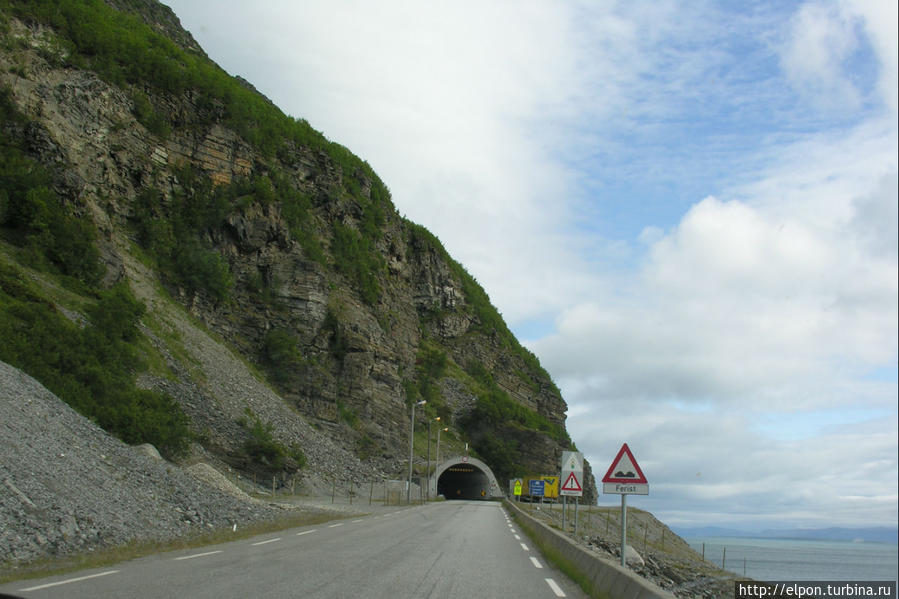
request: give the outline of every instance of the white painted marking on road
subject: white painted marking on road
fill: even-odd
[[[316,532],[316,530],[314,529],[312,530],[304,531],[297,533],[297,536],[301,536],[309,534]]]
[[[250,544],[253,546],[257,546],[279,541],[282,539],[280,538],[275,538],[264,541],[263,541],[258,542]]]
[[[357,520],[353,520],[352,523],[358,523],[363,522],[362,518]]]
[[[540,563],[538,559],[535,557],[530,557],[530,560],[535,567],[539,569],[542,569],[543,567]]]
[[[186,560],[196,558],[203,557],[215,554],[222,553],[222,550],[212,551],[203,553],[195,554],[174,558],[175,561]]]
[[[524,543],[520,543],[521,546],[524,551],[529,551],[529,548]]]
[[[329,525],[329,528],[334,528],[342,526],[345,523],[336,523],[338,524]]]
[[[120,570],[111,570],[91,575],[88,575],[56,582],[36,586],[22,589],[20,589],[20,592],[26,592],[39,590],[62,585],[105,576],[117,573]]]
[[[564,592],[553,579],[549,578],[544,579],[557,597],[566,597],[566,594]]]
[[[520,541],[521,539],[520,535],[514,534],[515,539]]]

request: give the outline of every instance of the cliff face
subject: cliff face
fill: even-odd
[[[233,423],[241,418],[240,401],[227,402],[181,327],[203,327],[210,341],[232,348],[244,363],[257,368],[278,393],[263,401],[283,404],[276,408],[253,404],[252,414],[269,414],[275,437],[294,441],[290,419],[307,422],[375,472],[400,473],[408,448],[410,402],[428,399],[420,418],[442,418],[448,444],[469,442],[488,464],[499,450],[506,462],[497,465],[497,476],[558,471],[560,451],[570,448],[564,429],[566,405],[554,384],[532,355],[517,343],[476,282],[448,256],[433,235],[398,216],[384,185],[366,164],[339,147],[313,135],[314,144],[289,133],[272,151],[235,115],[233,96],[217,95],[188,81],[174,89],[129,75],[118,81],[79,57],[61,24],[22,17],[21,10],[5,16],[8,42],[0,52],[0,82],[26,123],[6,128],[25,150],[53,174],[53,186],[68,212],[91,223],[104,267],[103,285],[126,281],[148,308],[144,332],[167,366],[141,375],[141,384],[170,394],[184,409],[205,449],[231,464],[242,437]],[[108,5],[135,17],[174,42],[184,53],[216,70],[168,8],[149,0],[108,0]],[[224,284],[196,281],[191,265],[212,263]],[[237,84],[263,107],[283,116],[244,81]],[[194,321],[162,309],[174,300]],[[483,419],[492,404],[504,406],[493,421]],[[186,253],[195,252],[201,262],[180,262]],[[309,126],[286,117],[288,124],[302,129]],[[596,494],[590,477],[587,493]]]

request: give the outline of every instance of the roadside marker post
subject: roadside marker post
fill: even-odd
[[[624,443],[602,480],[604,494],[621,494],[621,565],[626,567],[627,526],[626,522],[627,512],[627,502],[626,498],[628,494],[649,495],[649,489],[648,482],[627,444]]]

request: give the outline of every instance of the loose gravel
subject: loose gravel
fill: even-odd
[[[285,508],[239,496],[203,481],[176,466],[148,455],[119,441],[79,414],[29,376],[0,361],[0,572],[46,556],[56,556],[150,540],[167,541],[237,524],[277,518]]]

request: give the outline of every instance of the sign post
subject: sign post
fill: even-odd
[[[627,526],[626,524],[627,508],[626,498],[628,494],[649,495],[649,489],[648,482],[627,444],[624,443],[602,480],[604,494],[621,494],[621,565],[626,567]]]
[[[516,499],[516,501],[520,501],[520,497],[522,493],[522,479],[515,479],[514,482],[513,492]]]

